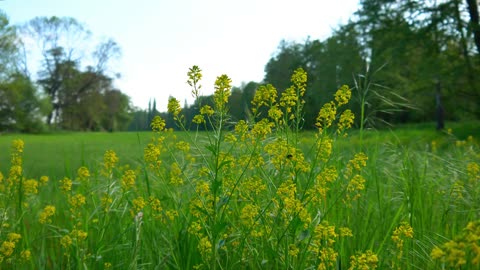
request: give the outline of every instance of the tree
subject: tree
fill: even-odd
[[[45,101],[38,95],[35,87],[29,78],[24,74],[20,72],[20,59],[19,55],[20,43],[16,32],[16,28],[10,25],[7,17],[4,13],[0,11],[0,131],[40,132],[43,128],[41,119],[44,108],[46,108]]]
[[[42,109],[45,109],[48,105],[37,95],[36,90],[29,78],[22,74],[17,73],[11,75],[9,79],[0,83],[0,131],[12,131],[34,133],[40,132],[44,130],[42,119],[43,114]]]
[[[120,50],[117,44],[112,40],[108,40],[98,45],[95,51],[85,51],[80,49],[82,42],[87,42],[91,34],[83,25],[73,18],[62,18],[54,17],[36,17],[23,26],[22,30],[26,37],[36,40],[43,56],[42,69],[38,72],[39,76],[38,82],[52,103],[52,109],[47,118],[47,124],[59,123],[61,117],[63,121],[60,126],[74,128],[80,128],[78,123],[74,123],[70,120],[76,117],[69,117],[79,112],[77,108],[68,107],[80,104],[77,100],[90,98],[93,104],[97,104],[96,108],[100,109],[101,105],[97,105],[100,100],[95,97],[103,93],[91,93],[95,90],[100,91],[98,87],[106,80],[111,80],[106,74],[109,60],[114,57],[119,55]],[[82,59],[85,63],[85,55],[91,55],[91,64],[86,66],[86,71],[81,71]],[[90,130],[100,122],[89,119],[89,124],[83,124],[83,129],[86,125]],[[91,106],[92,103],[83,105]]]
[[[479,4],[478,4],[477,0],[466,0],[468,11],[470,18],[470,23],[469,27],[473,33],[474,38],[474,42],[476,46],[477,50],[477,54],[480,59],[480,32],[479,13],[478,8]]]

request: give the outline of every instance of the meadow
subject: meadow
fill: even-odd
[[[5,269],[478,269],[480,265],[480,175],[479,122],[449,123],[445,132],[436,132],[432,124],[406,126],[389,130],[351,130],[354,116],[345,107],[352,94],[348,87],[340,88],[330,102],[324,105],[317,118],[317,131],[302,131],[301,120],[306,74],[298,69],[292,77],[292,86],[279,97],[273,86],[260,87],[255,95],[252,120],[232,123],[228,116],[229,78],[221,75],[215,83],[214,107],[204,105],[194,120],[197,125],[211,125],[211,132],[186,131],[180,103],[172,98],[169,103],[169,110],[181,131],[165,129],[165,121],[159,117],[152,119],[152,133],[69,133],[42,135],[0,135],[0,268]],[[189,81],[197,96],[198,72],[190,70]]]

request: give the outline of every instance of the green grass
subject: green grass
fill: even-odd
[[[0,171],[6,172],[10,165],[11,142],[15,139],[22,139],[26,143],[24,166],[25,174],[31,177],[39,177],[43,175],[60,178],[74,175],[80,166],[93,166],[100,162],[104,152],[110,149],[115,151],[119,157],[122,164],[136,164],[143,159],[143,149],[149,141],[151,136],[151,132],[132,132],[98,133],[67,133],[34,135],[24,134],[0,134]],[[339,146],[353,151],[361,149],[360,144],[367,148],[374,147],[380,143],[388,143],[414,147],[416,149],[424,149],[434,140],[444,141],[449,139],[445,132],[439,132],[435,130],[435,123],[426,123],[428,124],[402,125],[390,129],[376,130],[367,130],[361,143],[357,130],[351,130],[347,139],[339,139]],[[476,121],[461,123],[449,122],[446,129],[451,128],[456,139],[464,140],[470,135],[476,138],[480,138],[480,122]],[[305,143],[309,142],[313,137],[314,132],[305,132],[302,136]],[[176,132],[181,136],[186,136],[181,132]]]
[[[430,255],[435,246],[440,247],[450,239],[457,239],[461,244],[467,237],[462,235],[467,224],[479,220],[478,204],[480,189],[478,183],[472,183],[467,171],[468,164],[480,164],[479,147],[479,122],[447,123],[453,134],[435,131],[433,124],[400,126],[390,130],[367,130],[361,142],[357,131],[350,129],[348,137],[335,138],[332,154],[324,153],[326,148],[316,146],[318,142],[313,131],[299,133],[273,134],[264,140],[228,142],[224,137],[227,131],[204,132],[199,134],[183,132],[165,133],[69,133],[38,135],[9,134],[0,136],[0,171],[8,178],[12,140],[20,138],[26,143],[23,158],[24,179],[6,192],[4,184],[0,191],[1,211],[0,242],[9,242],[7,234],[14,231],[22,236],[11,258],[6,256],[1,266],[20,269],[57,268],[78,269],[105,269],[111,264],[113,268],[130,269],[152,268],[190,269],[195,266],[205,269],[239,269],[280,268],[303,269],[327,262],[327,270],[351,267],[351,256],[378,256],[378,269],[389,269],[395,266],[405,269],[449,269],[449,262],[434,261]],[[38,179],[42,174],[51,177],[47,185],[38,187],[38,194],[25,194],[26,179]],[[106,150],[114,150],[121,161],[110,173],[105,173],[103,156]],[[159,147],[161,164],[144,160],[144,149],[150,142]],[[349,161],[360,151],[369,156],[365,167],[349,171]],[[47,205],[56,206],[56,212],[51,223],[39,224],[39,216]],[[129,164],[137,176],[134,188],[123,189],[122,184]],[[334,167],[339,174],[334,182],[323,184],[316,176]],[[337,259],[315,258],[313,247],[337,253]],[[76,170],[82,166],[88,167],[91,174],[88,181],[80,180]],[[66,176],[73,181],[72,189],[64,193],[60,180]],[[365,179],[364,187],[356,186],[350,190],[355,173]],[[320,190],[310,193],[316,185],[328,189],[324,198],[314,201]],[[465,267],[477,267],[472,261],[474,252],[468,248]],[[31,263],[22,261],[21,250],[32,251]],[[341,227],[350,228],[353,237],[339,237]],[[75,207],[74,196],[84,196],[86,203]],[[183,151],[180,146],[183,141],[189,142],[191,150]],[[274,139],[285,136],[291,139],[288,145]],[[323,229],[334,228],[321,239],[318,232]],[[401,233],[413,227],[413,239]],[[88,237],[82,241],[76,233],[80,231],[88,233]],[[73,238],[72,245],[62,246],[65,237]],[[392,240],[394,234],[399,234],[403,246]],[[468,135],[475,138],[463,144],[456,141],[468,140]],[[297,134],[300,142],[297,146],[293,143]],[[208,191],[202,189],[202,183],[207,183]],[[171,184],[180,179],[184,184]],[[434,140],[438,149],[431,149]],[[252,231],[261,235],[252,237]]]
[[[121,160],[121,164],[136,164],[143,159],[143,149],[152,135],[148,132],[119,132],[115,133],[67,133],[38,135],[16,134],[0,135],[0,168],[4,173],[10,165],[10,159],[9,155],[11,142],[15,139],[21,139],[26,143],[24,166],[25,173],[31,177],[38,177],[44,175],[60,178],[64,176],[72,177],[80,166],[93,166],[99,163],[105,151],[110,149],[115,151]]]

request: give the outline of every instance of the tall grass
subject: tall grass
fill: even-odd
[[[478,268],[480,252],[479,206],[480,155],[477,140],[471,136],[461,140],[447,133],[414,145],[406,144],[401,133],[371,133],[362,131],[362,136],[345,137],[353,116],[343,108],[350,98],[350,89],[345,86],[339,89],[331,102],[322,107],[317,119],[317,132],[301,133],[303,100],[307,75],[300,69],[292,75],[292,86],[278,97],[275,88],[270,85],[259,88],[254,99],[253,119],[232,124],[228,116],[229,77],[222,75],[215,82],[214,107],[204,106],[194,120],[197,124],[213,127],[213,132],[176,132],[165,129],[165,121],[158,117],[153,120],[151,139],[132,138],[136,145],[129,148],[133,155],[141,150],[142,160],[121,161],[120,148],[107,151],[94,163],[83,162],[63,175],[30,177],[23,167],[28,156],[22,140],[14,140],[10,154],[11,167],[0,176],[0,267],[11,269],[259,269],[419,269]],[[187,75],[195,97],[199,95],[201,70],[194,66]],[[171,98],[169,108],[180,129],[186,128],[178,100]]]

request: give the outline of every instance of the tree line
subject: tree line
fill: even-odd
[[[478,6],[477,0],[438,0],[426,1],[404,0],[362,0],[359,4],[359,8],[348,22],[340,26],[326,40],[313,40],[309,38],[302,42],[282,41],[274,55],[265,66],[265,76],[262,82],[251,82],[233,88],[229,103],[232,121],[249,118],[252,99],[258,85],[272,84],[281,93],[291,85],[290,76],[296,68],[301,67],[308,72],[308,77],[304,121],[304,128],[314,128],[315,118],[322,105],[329,100],[338,88],[345,84],[353,88],[354,98],[349,107],[357,116],[356,125],[379,126],[398,123],[437,121],[437,128],[443,128],[443,122],[447,120],[456,121],[480,118],[480,81],[477,76],[480,72],[480,32]],[[188,124],[199,111],[198,102],[183,108]],[[202,97],[201,104],[212,104],[212,96]]]
[[[337,27],[329,37],[323,40],[306,38],[303,42],[281,41],[277,50],[265,66],[265,75],[262,82],[249,82],[233,88],[229,103],[232,122],[250,118],[251,101],[259,85],[273,84],[281,94],[290,84],[290,76],[296,68],[302,67],[308,74],[304,121],[303,128],[313,128],[316,116],[320,108],[338,88],[345,84],[353,88],[354,98],[349,107],[357,115],[356,124],[372,126],[393,123],[420,122],[438,120],[438,128],[442,128],[445,120],[479,119],[480,115],[480,82],[477,78],[480,73],[480,32],[478,6],[478,0],[360,0],[358,9],[348,22]],[[70,34],[87,40],[89,31],[72,18],[35,18],[20,28],[23,36],[32,37],[41,43],[43,61],[35,82],[22,67],[25,61],[17,33],[19,29],[10,25],[5,14],[0,14],[0,21],[0,116],[0,130],[13,130],[31,132],[45,127],[75,130],[148,130],[150,121],[157,114],[167,119],[167,126],[174,127],[173,120],[168,114],[157,110],[155,100],[151,100],[146,110],[133,108],[127,96],[113,86],[114,76],[108,74],[108,62],[119,53],[119,46],[111,39],[99,44],[91,54],[89,65],[82,64],[82,58],[75,57],[76,48],[62,45]],[[198,128],[190,122],[199,111],[199,104],[212,104],[212,96],[203,96],[193,104],[185,104],[183,110],[188,126]]]

